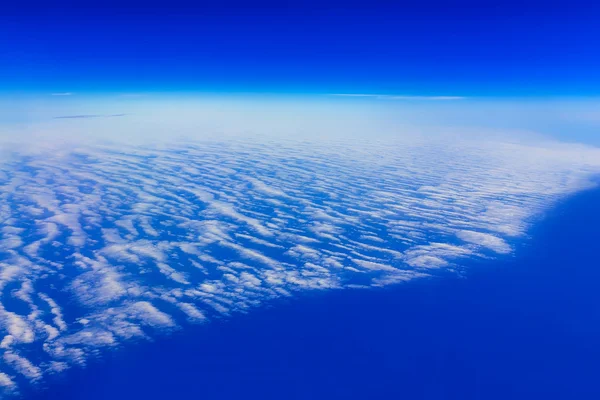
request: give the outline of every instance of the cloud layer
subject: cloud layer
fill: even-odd
[[[410,138],[296,142],[289,140],[209,140],[155,145],[82,145],[58,151],[15,154],[0,163],[0,219],[2,223],[0,242],[0,331],[0,387],[7,393],[17,393],[19,385],[42,385],[45,376],[82,364],[102,351],[223,316],[246,312],[272,299],[302,291],[383,286],[460,268],[461,259],[510,254],[515,239],[523,236],[531,222],[558,199],[590,186],[589,178],[600,170],[600,151],[582,146],[550,144],[535,146],[498,141]]]

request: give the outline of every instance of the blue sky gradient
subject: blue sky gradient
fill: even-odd
[[[592,96],[600,94],[600,30],[597,26],[600,7],[591,2],[527,1],[479,2],[468,0],[457,1],[391,2],[285,2],[261,1],[252,3],[224,2],[218,5],[177,0],[173,2],[143,2],[134,0],[89,6],[74,2],[11,4],[4,7],[0,27],[0,90],[6,93],[46,91],[99,93],[109,91],[118,92],[177,91],[305,93],[375,93],[413,95],[494,96]]]
[[[0,396],[40,394],[46,398],[154,398],[158,397],[253,398],[486,398],[598,398],[595,377],[599,320],[594,246],[598,241],[598,190],[568,201],[573,194],[597,187],[600,170],[600,11],[592,2],[522,1],[319,2],[315,1],[193,2],[103,1],[93,5],[61,1],[10,3],[0,8],[0,384]],[[265,308],[292,299],[282,308]]]

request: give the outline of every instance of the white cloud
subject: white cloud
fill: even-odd
[[[0,311],[0,321],[4,326],[13,340],[18,343],[32,343],[35,339],[34,329],[27,320],[27,319],[13,312],[7,311],[2,308]]]
[[[102,349],[117,349],[128,340],[152,337],[157,331],[166,332],[195,323],[250,310],[271,299],[302,291],[391,285],[433,275],[470,257],[508,254],[517,239],[522,241],[531,221],[558,200],[590,185],[590,176],[600,171],[600,151],[582,146],[410,137],[370,140],[318,140],[310,142],[250,140],[183,141],[157,145],[78,144],[32,153],[15,153],[0,178],[0,219],[3,223],[0,271],[0,293],[25,304],[27,312],[16,313],[0,308],[1,350],[13,376],[0,374],[0,384],[10,388],[20,375],[33,380],[81,364]],[[66,301],[62,292],[78,305],[67,315]],[[24,351],[42,347],[44,352]]]
[[[190,319],[194,321],[202,321],[206,320],[206,318],[204,314],[196,307],[192,304],[188,303],[177,303],[177,306],[186,314],[187,314]]]
[[[472,231],[467,231],[466,230],[457,232],[457,236],[464,241],[488,248],[498,253],[509,253],[511,250],[510,246],[506,243],[503,239],[493,235],[485,233]]]
[[[387,100],[417,100],[434,101],[438,101],[461,100],[466,98],[462,96],[430,96],[408,95],[401,95],[379,94],[354,94],[350,93],[348,94],[331,94],[331,96],[346,97],[371,98]]]
[[[42,377],[42,370],[38,367],[31,363],[28,359],[17,354],[11,351],[5,351],[3,357],[6,363],[10,365],[18,372],[30,380],[34,382],[40,380]]]
[[[16,385],[12,379],[6,374],[2,372],[0,372],[0,387],[7,389],[5,388],[11,389],[16,387]]]

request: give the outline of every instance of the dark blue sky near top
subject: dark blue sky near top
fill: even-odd
[[[72,91],[76,92],[187,91],[297,93],[381,93],[417,95],[506,96],[592,96],[600,94],[600,6],[592,2],[564,1],[496,1],[344,2],[318,1],[280,2],[192,2],[176,0],[167,2],[111,1],[92,4],[77,2],[33,2],[4,4],[0,10],[0,92]]]

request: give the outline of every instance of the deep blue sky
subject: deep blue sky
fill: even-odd
[[[600,94],[600,7],[591,1],[450,1],[428,0],[416,2],[296,1],[211,2],[171,1],[110,1],[88,7],[74,1],[12,3],[0,9],[0,91],[64,91],[83,92],[106,91],[194,91],[320,93],[388,93],[414,95],[519,96],[575,96]]]

